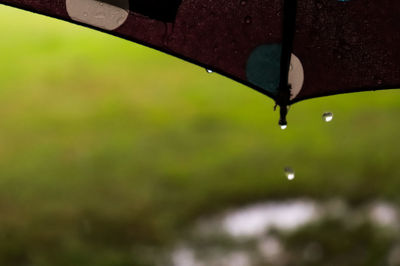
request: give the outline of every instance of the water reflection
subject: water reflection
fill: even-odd
[[[172,249],[170,257],[170,265],[177,266],[240,266],[285,265],[326,265],[323,263],[331,261],[340,253],[343,258],[340,262],[353,259],[361,265],[377,265],[369,254],[383,257],[387,265],[400,265],[399,220],[398,209],[396,205],[382,201],[375,201],[356,206],[351,205],[340,199],[336,199],[323,202],[301,199],[286,201],[279,201],[260,203],[243,207],[200,220],[191,230],[186,239],[182,239],[176,247]]]
[[[255,237],[274,228],[281,230],[293,230],[315,219],[319,216],[316,203],[311,201],[297,200],[299,201],[280,202],[276,202],[252,205],[229,213],[222,219],[223,228],[229,234],[234,237]]]
[[[398,225],[399,220],[398,217],[398,213],[394,205],[388,203],[382,202],[374,202],[369,208],[369,217],[373,223],[384,227],[389,227],[396,228]]]

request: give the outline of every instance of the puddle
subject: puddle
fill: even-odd
[[[293,230],[318,218],[319,214],[317,204],[310,201],[302,201],[281,202],[277,202],[258,204],[240,209],[227,214],[222,220],[224,230],[233,237],[256,237],[274,228],[281,230]]]
[[[322,243],[317,239],[308,239],[294,248],[289,240],[290,236],[304,229],[320,224],[327,220],[334,220],[341,226],[336,230],[350,230],[357,230],[367,224],[371,225],[374,234],[390,240],[390,246],[383,255],[388,265],[400,265],[400,257],[399,210],[397,205],[382,201],[374,201],[354,207],[339,199],[335,199],[323,202],[301,199],[295,199],[286,201],[273,201],[254,204],[227,211],[202,219],[193,225],[187,239],[182,239],[172,248],[166,261],[162,265],[181,266],[238,266],[293,265],[293,261],[300,261],[297,265],[306,265],[310,263],[316,263],[320,260],[329,260],[324,251],[329,243]],[[334,239],[336,235],[335,228],[320,233],[327,234]],[[353,255],[350,249],[348,256],[360,256],[357,254]]]

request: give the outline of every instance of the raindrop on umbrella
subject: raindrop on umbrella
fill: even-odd
[[[284,170],[284,172],[288,180],[293,180],[295,178],[295,174],[294,170],[290,167],[285,167]]]
[[[206,72],[210,74],[214,72],[213,71],[209,69],[206,69]]]
[[[251,24],[252,22],[252,17],[250,16],[246,16],[244,21],[245,21],[246,24]]]
[[[323,113],[322,117],[325,122],[331,122],[333,119],[333,113],[331,112],[327,112]]]

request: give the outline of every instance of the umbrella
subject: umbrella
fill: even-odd
[[[272,98],[280,109],[280,126],[286,126],[287,107],[302,100],[323,96],[361,91],[400,88],[400,2],[396,0],[255,0],[0,0],[0,3],[68,21],[98,30],[151,47],[204,67],[210,71],[216,72],[246,85]]]

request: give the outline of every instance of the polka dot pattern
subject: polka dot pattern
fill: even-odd
[[[116,29],[123,25],[127,19],[129,15],[129,0],[123,0],[113,1],[113,4],[106,2],[102,2],[95,0],[66,0],[66,8],[69,16],[73,20],[90,25],[96,27],[111,31]]]

